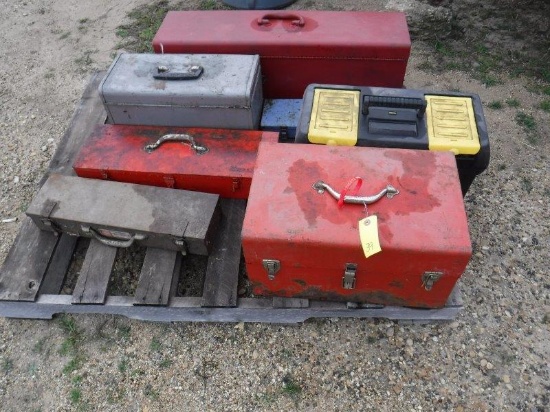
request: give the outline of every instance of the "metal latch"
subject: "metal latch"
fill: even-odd
[[[428,271],[424,272],[421,279],[422,281],[422,285],[425,289],[426,291],[430,291],[432,288],[435,282],[439,280],[443,275],[443,272],[435,272]]]
[[[344,289],[354,289],[355,287],[357,264],[353,263],[346,263],[346,265],[343,278],[342,279],[342,285]]]
[[[175,239],[174,240],[174,244],[180,248],[180,253],[184,256],[188,255],[187,254],[187,246],[184,239],[182,238],[177,238]]]
[[[55,222],[47,218],[41,218],[41,222],[42,222],[44,226],[48,227],[53,231],[55,236],[57,237],[58,236],[62,233],[61,231]]]
[[[267,271],[269,280],[274,280],[276,273],[280,270],[281,266],[281,264],[279,260],[271,259],[263,259],[262,263],[265,270]]]

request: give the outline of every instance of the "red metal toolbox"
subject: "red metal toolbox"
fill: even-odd
[[[116,125],[98,125],[84,144],[76,158],[73,166],[78,176],[83,177],[198,191],[218,194],[223,197],[247,199],[259,144],[262,139],[277,142],[278,133],[246,130],[235,130]],[[154,143],[161,141],[155,149]]]
[[[430,308],[442,307],[465,268],[471,255],[471,245],[455,159],[451,153],[381,148],[278,144],[265,142],[260,145],[242,233],[247,272],[255,294],[335,300]],[[339,191],[353,178],[359,176],[366,180],[358,195],[377,195],[384,197],[366,207],[362,204],[344,204],[342,208],[320,181]],[[366,258],[359,235],[359,223],[366,215],[377,216],[381,252]],[[345,196],[346,201],[355,200],[360,202],[375,200]],[[386,191],[394,195],[391,199],[384,196]]]
[[[153,46],[156,53],[212,53],[235,54],[260,54],[261,68],[264,81],[264,98],[301,98],[307,85],[313,83],[364,85],[391,87],[402,87],[411,45],[405,14],[396,12],[351,12],[299,11],[172,11],[167,14],[153,40]]]

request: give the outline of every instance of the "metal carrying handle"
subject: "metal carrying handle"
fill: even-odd
[[[302,27],[305,25],[305,21],[303,17],[299,15],[295,14],[287,13],[270,13],[258,18],[257,23],[259,26],[270,24],[270,20],[291,20],[291,24],[295,26]]]
[[[157,73],[152,74],[154,79],[161,80],[191,80],[196,79],[202,75],[203,71],[203,67],[199,65],[191,65],[193,66],[186,67],[186,71],[177,72],[173,72],[166,66],[157,66]]]
[[[384,196],[390,199],[399,193],[398,189],[397,189],[391,185],[388,185],[377,194],[372,196],[347,196],[347,195],[343,198],[344,203],[353,204],[371,204],[376,202]],[[340,199],[340,194],[327,184],[322,181],[318,181],[311,186],[319,193],[322,194],[326,191],[333,197],[337,200]]]
[[[200,155],[204,154],[208,152],[208,148],[197,144],[192,136],[185,134],[166,134],[157,140],[155,143],[147,145],[143,148],[149,153],[150,153],[156,149],[165,142],[176,141],[184,142],[189,144],[191,148],[196,154]]]
[[[94,229],[90,227],[86,226],[82,226],[82,230],[87,233],[90,233],[92,236],[94,238],[106,246],[122,248],[127,248],[131,246],[135,241],[139,241],[144,240],[147,236],[140,234],[134,234],[131,238],[126,240],[115,238],[111,238],[103,235],[98,232]]]

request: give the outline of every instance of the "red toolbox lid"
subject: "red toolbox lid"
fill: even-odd
[[[439,265],[443,261],[460,263],[461,269],[452,276],[460,276],[471,254],[471,247],[466,216],[455,159],[453,153],[381,148],[286,144],[261,142],[251,188],[243,230],[243,242],[247,264],[261,264],[262,259],[281,256],[289,263],[311,268],[341,267],[343,262],[364,262],[375,274],[405,267],[408,263],[394,261],[403,255],[417,259],[433,259]],[[362,177],[363,184],[358,195],[374,195],[389,184],[399,189],[399,194],[390,199],[385,197],[367,207],[368,215],[378,215],[379,235],[382,252],[365,259],[359,240],[358,222],[366,216],[364,205],[346,204],[339,209],[336,200],[327,193],[320,194],[312,186],[320,179],[340,192],[352,178],[357,176]]]
[[[343,12],[290,10],[284,11],[169,11],[153,40],[153,46],[156,53],[167,53],[182,52],[182,46],[186,53],[208,53],[215,44],[215,53],[260,54],[264,57],[273,57],[282,58],[289,57],[345,59],[408,59],[411,43],[405,14],[398,12]]]
[[[279,133],[250,130],[238,130],[127,125],[98,125],[84,143],[76,158],[73,166],[78,176],[83,177],[168,187],[213,193],[232,198],[247,198],[260,140],[277,141]],[[188,141],[167,141],[152,151],[146,150],[146,146],[154,144],[161,137],[174,134],[191,137],[196,145],[206,148],[206,153],[196,152]]]

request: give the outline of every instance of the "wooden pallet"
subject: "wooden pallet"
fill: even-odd
[[[186,259],[176,252],[147,248],[138,284],[133,296],[107,296],[107,290],[117,250],[91,239],[72,295],[60,294],[77,244],[77,238],[64,234],[60,236],[39,230],[28,217],[24,218],[21,228],[0,271],[0,317],[50,319],[56,313],[88,313],[121,315],[136,319],[155,321],[251,322],[292,323],[302,322],[310,318],[348,317],[357,318],[382,318],[406,321],[433,322],[453,319],[463,307],[458,285],[444,308],[431,310],[375,305],[362,305],[287,298],[238,298],[237,293],[241,252],[240,236],[246,203],[241,200],[222,200],[222,226],[207,264],[202,295],[197,297],[175,297],[176,285]],[[99,72],[94,74],[85,91],[83,97],[40,185],[52,173],[73,175],[72,162],[81,145],[96,124],[105,122],[106,115],[97,91],[98,86],[105,73]]]

